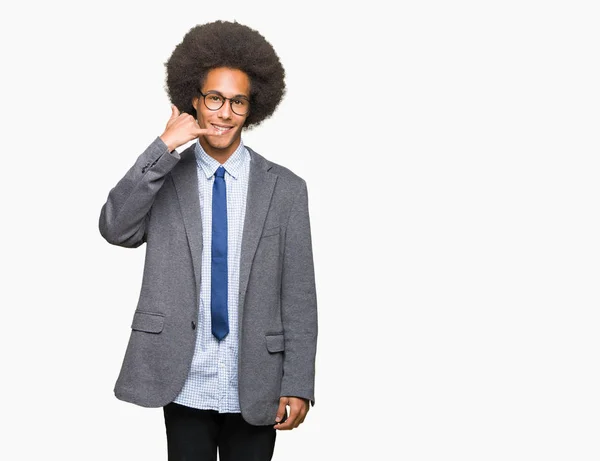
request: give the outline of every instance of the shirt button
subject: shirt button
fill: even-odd
[[[192,320],[191,323],[192,329],[194,330],[196,329],[196,325],[195,321]]]

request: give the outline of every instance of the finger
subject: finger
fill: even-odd
[[[295,422],[294,424],[294,428],[297,428],[303,421],[306,414],[303,407],[299,408],[296,414]]]
[[[290,414],[286,420],[285,422],[281,423],[275,425],[274,428],[278,430],[290,430],[297,426],[295,424],[297,416],[297,415],[291,412],[290,413]]]
[[[277,412],[275,421],[278,423],[282,420],[285,415],[286,411],[287,399],[283,398],[280,398]]]
[[[301,417],[298,418],[297,426],[296,427],[300,426],[304,421],[306,417],[308,412],[307,411],[303,411]]]
[[[215,136],[221,136],[222,132],[215,130],[217,129],[211,128],[198,128],[195,132],[196,136],[202,135]]]
[[[290,404],[290,413],[288,417],[285,422],[275,425],[275,429],[284,430],[290,430],[298,426],[298,419],[302,417],[301,411],[301,407],[297,405],[291,406]]]

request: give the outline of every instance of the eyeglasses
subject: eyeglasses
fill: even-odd
[[[230,103],[231,110],[236,114],[242,116],[248,114],[250,107],[250,103],[248,99],[242,96],[238,96],[233,98],[227,98],[216,92],[210,92],[206,94],[199,90],[200,95],[203,97],[204,103],[207,108],[212,111],[219,110],[227,99]]]

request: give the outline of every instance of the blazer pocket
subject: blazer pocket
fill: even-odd
[[[275,334],[273,335],[265,335],[266,341],[266,346],[268,351],[272,353],[284,351],[284,334]]]
[[[261,236],[261,238],[277,235],[279,235],[280,227],[281,226],[277,226],[275,227],[269,228],[264,230]]]
[[[163,330],[164,322],[164,314],[160,313],[147,312],[143,311],[136,311],[132,322],[131,329],[150,333],[159,333]]]

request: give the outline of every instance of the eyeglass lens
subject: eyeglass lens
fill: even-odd
[[[204,98],[205,103],[207,108],[211,110],[217,110],[221,108],[225,102],[225,98],[218,94],[214,94],[210,93],[212,94],[207,94]],[[240,115],[244,115],[248,112],[249,108],[249,103],[246,99],[240,98],[234,98],[230,100],[231,102],[231,107],[234,113]]]

